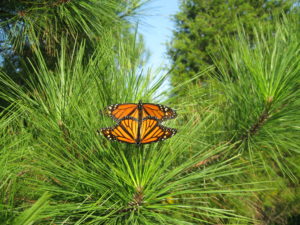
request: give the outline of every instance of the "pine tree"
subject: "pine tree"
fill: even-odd
[[[223,60],[215,63],[222,75],[218,80],[210,71],[202,72],[211,76],[202,88],[196,85],[183,84],[173,88],[182,92],[188,90],[185,95],[169,97],[172,90],[164,94],[159,91],[166,76],[159,79],[150,70],[146,71],[142,67],[144,60],[144,47],[137,34],[127,33],[128,27],[119,25],[101,28],[100,39],[86,38],[73,42],[62,34],[56,45],[52,42],[53,51],[47,52],[46,42],[34,42],[31,60],[26,62],[26,85],[20,84],[11,78],[9,71],[0,71],[0,97],[10,104],[0,114],[0,224],[194,224],[274,224],[278,222],[285,225],[297,212],[299,166],[299,73],[300,69],[298,20],[289,19],[276,23],[276,33],[271,26],[267,34],[264,29],[255,28],[252,34],[256,48],[249,47],[249,37],[240,31],[238,39],[231,39],[231,45],[219,45]],[[136,102],[140,100],[166,104],[178,111],[178,118],[168,121],[168,126],[177,128],[180,132],[166,142],[138,146],[109,141],[97,134],[96,129],[115,125],[103,112],[104,107],[113,103]],[[285,202],[289,202],[284,213],[274,216]],[[72,0],[60,5],[66,9],[72,6]],[[36,37],[33,27],[29,33]]]
[[[201,87],[197,84],[192,84],[187,88],[174,89],[183,94],[177,101],[188,107],[185,112],[187,121],[192,114],[195,118],[195,122],[205,120],[205,114],[211,114],[210,127],[202,131],[210,142],[216,144],[229,143],[233,145],[232,151],[218,154],[205,161],[206,164],[216,163],[234,155],[239,155],[240,162],[251,162],[254,168],[244,172],[243,176],[236,177],[236,181],[230,179],[229,183],[235,183],[247,180],[256,181],[271,181],[264,185],[272,190],[254,194],[251,198],[223,199],[223,204],[234,208],[242,214],[257,219],[257,224],[297,224],[300,206],[299,189],[300,167],[299,120],[299,78],[300,72],[299,61],[299,14],[274,20],[274,27],[264,27],[256,26],[251,33],[255,36],[248,36],[240,26],[237,38],[232,38],[226,44],[220,41],[218,46],[222,60],[216,60],[214,64],[218,70],[218,74],[213,70],[203,72],[208,77]],[[204,161],[196,165],[203,165]]]
[[[1,54],[0,52],[1,60],[0,69],[8,74],[14,80],[19,84],[26,85],[28,65],[35,63],[36,50],[41,51],[45,56],[45,62],[49,68],[55,69],[58,55],[61,49],[61,44],[62,40],[67,40],[64,45],[71,55],[77,43],[84,42],[87,47],[85,50],[86,61],[90,57],[97,45],[101,44],[103,38],[113,30],[117,39],[127,38],[130,39],[135,38],[134,30],[129,20],[139,13],[139,9],[148,1],[136,0],[125,1],[113,0],[107,0],[103,1],[93,0],[40,0],[36,1],[24,0],[9,0],[0,2],[0,10]],[[138,45],[142,48],[143,42],[142,37],[137,37],[139,41]],[[7,103],[0,99],[0,107],[6,107]],[[117,46],[110,46],[114,48]]]
[[[33,55],[26,63],[26,85],[19,84],[11,78],[9,71],[0,71],[0,97],[10,104],[0,113],[0,224],[58,224],[62,223],[77,224],[168,224],[219,223],[229,221],[233,223],[245,223],[251,219],[237,214],[228,206],[221,207],[213,201],[228,195],[236,196],[246,195],[246,191],[238,186],[234,187],[230,184],[218,185],[224,179],[229,180],[248,168],[248,164],[240,164],[234,156],[210,165],[194,166],[221,152],[229,152],[232,146],[225,143],[215,146],[205,140],[205,135],[199,135],[200,131],[209,125],[210,114],[206,115],[206,120],[196,124],[192,119],[187,122],[179,119],[170,121],[170,127],[177,127],[182,131],[167,142],[141,146],[110,142],[102,137],[97,136],[96,130],[102,127],[113,126],[111,119],[98,111],[109,105],[115,103],[145,101],[154,103],[164,79],[152,79],[156,74],[143,70],[143,46],[137,35],[126,34],[127,27],[104,27],[98,41],[91,33],[88,40],[71,41],[70,36],[57,33],[59,38],[53,40],[39,35],[43,32],[47,35],[47,26],[41,26],[47,21],[52,23],[50,12],[37,24],[29,24],[28,32],[20,33],[15,30],[9,40],[19,40],[16,50],[27,43],[21,42],[28,39],[38,41],[28,43]],[[92,13],[79,24],[76,16],[86,15],[86,11],[78,6],[85,6],[85,1],[68,1],[59,6],[64,13],[69,9],[84,10],[71,17],[67,17],[74,22],[74,31],[86,31],[82,27],[93,28],[88,22],[97,15]],[[251,183],[248,188],[255,191],[258,187]],[[113,1],[92,1],[109,3]],[[25,33],[30,35],[23,39]],[[160,99],[166,99],[167,94]]]
[[[140,7],[147,1],[135,0],[126,1],[112,0],[99,1],[97,0],[40,0],[36,1],[24,0],[9,0],[0,2],[0,17],[2,38],[1,43],[2,70],[8,72],[13,79],[21,83],[24,78],[24,72],[30,59],[33,64],[34,51],[38,49],[47,55],[46,61],[48,66],[54,67],[55,65],[57,54],[60,50],[62,38],[69,40],[64,44],[68,47],[68,51],[73,51],[73,47],[75,43],[85,41],[85,45],[88,46],[86,54],[87,59],[90,55],[89,51],[95,48],[106,34],[107,29],[111,30],[115,28],[116,38],[122,38],[121,32],[128,36],[130,33],[131,25],[128,21],[129,18],[133,18]]]
[[[284,12],[289,12],[291,8],[292,2],[288,0],[255,0],[251,1],[247,0],[231,0],[227,1],[219,0],[182,0],[180,10],[175,16],[176,29],[173,33],[174,36],[169,46],[168,53],[173,63],[172,82],[175,85],[192,78],[208,66],[213,64],[212,56],[216,57],[220,54],[216,40],[221,40],[223,41],[237,34],[237,27],[241,24],[249,36],[253,36],[252,29],[253,25],[258,24],[262,24],[262,26],[272,26],[272,18]]]
[[[1,72],[0,96],[12,104],[1,115],[1,147],[0,166],[5,169],[0,171],[0,219],[2,223],[28,224],[32,223],[45,224],[57,223],[86,224],[156,224],[213,223],[230,220],[234,223],[250,221],[247,217],[237,215],[226,206],[222,208],[209,199],[229,195],[243,195],[247,193],[239,187],[233,187],[229,184],[220,187],[218,183],[224,178],[228,179],[246,169],[250,165],[242,164],[231,158],[209,165],[205,169],[193,166],[221,152],[228,152],[232,148],[225,143],[217,146],[202,141],[203,136],[199,134],[209,120],[195,124],[193,120],[183,124],[177,120],[170,121],[170,127],[179,127],[181,134],[175,136],[167,142],[141,146],[110,142],[103,137],[97,136],[96,130],[102,127],[113,126],[111,119],[98,111],[109,104],[127,102],[136,102],[140,99],[152,102],[162,83],[162,79],[155,83],[150,82],[153,74],[142,72],[140,68],[140,47],[134,39],[120,42],[112,31],[111,36],[106,36],[86,63],[85,56],[85,45],[81,44],[73,55],[69,55],[67,49],[62,41],[62,50],[54,70],[46,66],[43,53],[39,51],[26,87],[20,86],[5,74]],[[252,190],[257,189],[256,185],[250,184]],[[117,51],[110,46],[118,46]]]

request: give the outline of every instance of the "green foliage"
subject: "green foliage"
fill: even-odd
[[[246,33],[251,37],[253,36],[252,29],[254,25],[260,24],[264,27],[272,27],[273,15],[275,17],[283,12],[290,12],[292,1],[288,0],[260,0],[250,1],[232,0],[228,1],[216,0],[181,0],[180,12],[175,15],[176,28],[173,39],[170,45],[168,54],[173,62],[174,69],[172,75],[172,82],[175,86],[183,81],[191,79],[198,73],[209,65],[213,65],[213,61],[210,55],[218,55],[218,59],[221,58],[217,42],[218,39],[224,40],[237,35],[237,30],[240,23],[244,28]]]
[[[256,148],[260,149],[260,154],[264,155],[269,153],[272,157],[275,163],[293,179],[292,174],[282,165],[289,164],[289,157],[300,152],[297,146],[300,116],[299,111],[299,98],[300,94],[299,89],[299,73],[300,69],[299,46],[298,22],[286,20],[281,24],[277,24],[276,33],[271,29],[265,34],[265,28],[254,31],[255,37],[253,48],[249,47],[251,45],[244,35],[240,35],[237,42],[232,43],[225,49],[223,48],[223,58],[225,62],[221,62],[217,65],[223,78],[220,83],[220,90],[225,96],[224,109],[225,125],[227,132],[233,139],[242,141],[245,146],[250,152]]]
[[[59,48],[61,38],[65,36],[73,44],[75,40],[84,38],[92,41],[100,38],[107,27],[119,27],[123,23],[126,16],[132,16],[139,7],[144,3],[140,0],[121,1],[111,0],[100,1],[94,0],[83,1],[83,0],[76,1],[68,0],[45,0],[31,1],[9,0],[8,3],[1,3],[0,8],[2,12],[1,17],[2,28],[5,32],[14,49],[22,51],[24,44],[28,45],[32,48],[36,48],[41,43],[48,53]]]
[[[267,192],[255,194],[252,199],[243,199],[239,201],[227,199],[227,203],[242,213],[260,220],[262,224],[293,224],[299,215],[299,174],[300,170],[299,163],[300,144],[299,142],[300,128],[299,100],[300,96],[299,87],[300,74],[299,41],[299,23],[298,16],[277,19],[275,25],[276,29],[256,26],[253,30],[254,37],[249,37],[245,30],[240,29],[237,39],[232,39],[227,42],[219,41],[220,54],[216,57],[215,64],[221,76],[217,76],[213,70],[208,71],[203,75],[210,78],[196,85],[191,85],[182,98],[181,102],[189,102],[189,108],[187,114],[210,110],[212,117],[211,124],[205,131],[210,142],[221,143],[227,142],[235,144],[231,152],[223,157],[226,158],[239,153],[241,161],[251,161],[255,169],[246,171],[245,177],[241,176],[232,182],[240,182],[244,180],[259,181],[268,180],[275,182],[270,186],[273,190]],[[223,59],[219,61],[219,56]]]
[[[18,225],[19,224],[28,225],[32,224],[39,219],[39,216],[40,212],[44,210],[48,205],[49,201],[48,201],[50,196],[45,192],[31,207],[27,209],[21,214],[12,221],[12,224]]]
[[[136,33],[126,33],[128,26],[103,27],[101,39],[94,43],[93,34],[85,34],[74,43],[67,36],[58,34],[57,38],[58,48],[54,48],[51,58],[43,45],[37,45],[22,72],[27,77],[25,85],[17,82],[6,72],[0,71],[0,98],[10,104],[0,114],[0,224],[244,224],[293,224],[299,215],[299,120],[299,76],[300,72],[299,41],[299,23],[297,17],[283,17],[271,26],[239,29],[234,38],[222,39],[218,43],[219,50],[214,62],[219,74],[215,76],[215,67],[208,67],[192,79],[161,93],[166,76],[157,79],[157,75],[143,69],[145,54],[143,43]],[[109,141],[102,136],[98,136],[96,130],[102,127],[113,126],[114,122],[101,111],[105,106],[115,103],[134,102],[139,101],[165,104],[177,110],[178,118],[165,122],[166,126],[177,128],[179,132],[172,138],[163,142],[139,146]],[[83,2],[64,1],[60,7],[72,8]],[[75,29],[83,31],[85,26],[93,30],[85,17],[86,24],[73,24]],[[201,80],[204,76],[206,81],[193,83],[192,80]],[[170,96],[174,91],[185,94]]]
[[[5,168],[1,178],[0,193],[3,193],[0,199],[1,211],[0,217],[3,223],[34,223],[43,224],[60,223],[83,224],[177,224],[241,222],[249,221],[247,217],[237,215],[230,208],[216,204],[213,200],[227,196],[243,196],[261,188],[253,184],[244,186],[221,182],[246,171],[249,165],[239,162],[233,157],[208,165],[204,161],[221,152],[229,152],[233,146],[225,143],[215,146],[206,141],[206,136],[203,131],[210,121],[210,114],[204,114],[202,122],[196,123],[193,117],[187,122],[181,119],[170,121],[168,126],[178,128],[181,132],[166,142],[142,146],[128,145],[120,143],[112,143],[95,133],[98,128],[112,125],[111,119],[98,112],[107,105],[119,102],[136,102],[141,99],[152,103],[163,80],[159,80],[155,83],[151,82],[153,74],[141,72],[141,53],[137,50],[140,46],[129,40],[122,42],[113,38],[114,34],[105,38],[89,59],[87,65],[84,56],[86,45],[78,44],[70,56],[64,47],[57,57],[58,61],[54,70],[48,68],[43,54],[38,52],[26,86],[21,86],[17,84],[5,74],[1,74],[0,96],[12,105],[2,113],[1,126],[1,145],[6,147],[1,150],[0,160],[1,167]],[[110,48],[117,45],[117,49]]]
[[[131,39],[135,36],[132,30],[132,25],[128,22],[138,14],[139,10],[148,0],[106,0],[102,1],[96,0],[40,0],[36,1],[28,0],[9,0],[0,2],[0,31],[1,35],[0,42],[1,51],[0,56],[3,61],[0,65],[1,69],[17,82],[24,85],[24,80],[29,79],[25,76],[29,61],[34,64],[35,51],[41,51],[45,57],[45,61],[48,67],[54,69],[56,62],[56,57],[61,48],[61,39],[69,40],[63,46],[70,52],[67,54],[72,54],[74,43],[84,41],[86,46],[85,58],[88,60],[92,53],[94,48],[102,43],[102,39],[114,29],[116,39],[127,38]],[[138,39],[142,42],[138,44],[143,44],[142,39]]]

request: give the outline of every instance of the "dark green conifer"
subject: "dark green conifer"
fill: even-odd
[[[265,26],[272,26],[273,17],[284,12],[289,12],[292,4],[290,0],[231,0],[226,1],[222,0],[181,0],[180,10],[175,16],[176,27],[173,39],[169,47],[168,53],[173,63],[174,69],[172,73],[172,83],[176,85],[186,80],[190,79],[203,70],[209,65],[213,65],[212,55],[216,56],[220,53],[217,44],[217,40],[225,40],[237,34],[237,28],[241,23],[244,28],[247,35],[252,35],[252,27],[259,23]],[[236,22],[238,17],[239,24]]]

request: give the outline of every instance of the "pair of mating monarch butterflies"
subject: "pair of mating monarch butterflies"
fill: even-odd
[[[114,120],[117,122],[117,126],[110,128],[103,128],[98,132],[103,134],[107,139],[112,140],[116,140],[122,142],[134,144],[144,144],[151,143],[164,140],[169,138],[176,134],[176,129],[168,128],[161,125],[160,122],[165,120],[174,118],[177,116],[176,112],[172,109],[163,105],[147,103],[142,103],[141,100],[138,104],[130,103],[122,104],[118,104],[112,105],[107,107],[105,112]]]

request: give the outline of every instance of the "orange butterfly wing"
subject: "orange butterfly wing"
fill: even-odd
[[[141,103],[138,104],[131,103],[121,104],[117,104],[111,105],[106,108],[106,113],[112,118],[116,121],[118,122],[119,120],[128,116],[132,117],[136,119],[143,119],[149,116],[155,117],[159,120],[163,120],[172,119],[176,117],[177,116],[176,111],[166,106],[158,104],[144,103],[144,104],[140,102]],[[141,114],[141,118],[139,118],[139,105],[140,104],[141,108],[142,111]]]
[[[163,120],[172,119],[176,117],[177,115],[176,111],[166,106],[158,104],[144,103],[143,106],[143,111],[146,116],[150,116],[155,117],[159,120]]]
[[[140,134],[139,143],[144,144],[151,143],[164,140],[169,138],[176,134],[177,130],[175,129],[165,127],[161,125],[160,126],[159,120],[155,117],[148,116],[142,120],[142,122],[140,130]]]
[[[139,114],[138,111],[138,106],[137,104],[129,103],[127,104],[117,104],[111,105],[106,108],[106,114],[107,114],[114,120],[118,122],[120,120],[124,118],[129,116],[134,118],[137,119]]]
[[[159,124],[158,118],[148,116],[142,120],[141,126],[138,125],[138,120],[133,117],[126,117],[120,120],[116,126],[112,128],[104,128],[99,131],[107,138],[107,139],[117,141],[133,144],[146,144],[164,140],[169,138],[176,134],[176,129],[168,128],[163,126]]]
[[[107,139],[117,141],[115,140],[122,142],[129,143],[133,144],[137,142],[138,134],[138,122],[135,118],[131,117],[126,117],[122,119],[121,119],[117,125],[115,127],[111,128],[102,128],[100,131]]]

